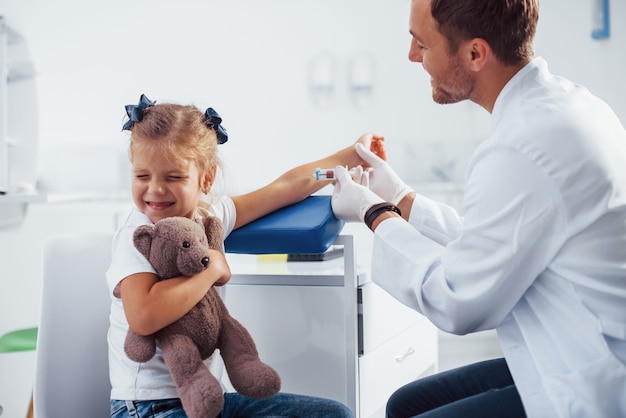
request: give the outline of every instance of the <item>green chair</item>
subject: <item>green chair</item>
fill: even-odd
[[[36,346],[38,330],[37,326],[32,328],[28,328],[12,331],[0,336],[0,353],[5,353],[35,350]]]
[[[12,331],[0,336],[0,353],[8,353],[26,351],[31,351],[36,349],[38,330],[37,326],[36,327],[28,328]],[[33,417],[33,400],[32,395],[30,401],[26,417],[29,418]],[[0,415],[2,411],[2,407],[0,405]]]

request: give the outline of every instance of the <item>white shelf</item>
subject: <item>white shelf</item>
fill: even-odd
[[[39,203],[47,201],[47,195],[38,193],[8,193],[6,194],[0,194],[0,203]]]
[[[26,192],[24,193],[12,193],[0,194],[0,204],[5,203],[55,203],[78,202],[101,201],[110,201],[119,202],[127,201],[131,202],[131,198],[129,194],[124,192],[82,193],[53,193],[53,194],[34,192]]]
[[[114,200],[111,196],[104,194],[55,194],[50,194],[34,192],[30,193],[12,193],[0,194],[0,203],[49,203],[72,202],[103,200]]]

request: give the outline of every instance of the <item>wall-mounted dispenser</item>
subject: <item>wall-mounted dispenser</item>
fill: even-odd
[[[350,95],[355,106],[359,108],[367,107],[373,101],[374,83],[374,58],[368,54],[360,54],[353,58],[350,63],[348,76],[348,80],[350,91]]]
[[[336,67],[336,61],[334,56],[328,52],[323,52],[312,59],[309,70],[309,89],[312,102],[318,107],[322,108],[328,106],[334,95],[335,89]]]

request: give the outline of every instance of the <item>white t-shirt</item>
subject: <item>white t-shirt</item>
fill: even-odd
[[[376,230],[373,246],[372,279],[396,298],[425,315],[441,329],[460,334],[495,328],[528,417],[626,417],[626,131],[612,110],[582,87],[549,73],[545,60],[536,58],[513,77],[498,96],[492,113],[493,127],[490,137],[478,147],[470,161],[461,217],[455,210],[417,195],[408,224],[398,219],[384,220]]]
[[[161,350],[157,344],[157,352],[152,359],[144,363],[138,363],[129,359],[124,352],[124,343],[128,329],[128,326],[121,299],[114,296],[111,307],[110,324],[108,335],[110,380],[112,385],[111,399],[124,400],[153,400],[179,397],[168,369],[163,360]],[[114,236],[112,250],[112,262],[106,274],[109,291],[115,295],[114,291],[121,281],[130,275],[142,272],[156,272],[148,261],[133,245],[133,233],[138,226],[152,223],[147,216],[133,208]],[[234,204],[228,196],[212,201],[211,214],[221,219],[224,226],[225,237],[232,231],[236,217]],[[223,363],[219,354],[215,353],[206,363],[217,380],[223,379],[223,384],[228,385],[227,375],[223,371]],[[215,287],[223,298],[224,296],[224,287]]]

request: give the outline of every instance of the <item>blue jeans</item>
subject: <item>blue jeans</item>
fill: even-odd
[[[292,418],[306,417],[315,418],[353,418],[352,412],[343,404],[333,400],[294,394],[280,393],[270,398],[258,400],[245,397],[236,393],[226,393],[221,418],[267,418],[271,417]],[[111,418],[117,418],[131,417],[136,418],[187,418],[179,399],[167,399],[154,401],[133,401],[111,400]]]
[[[450,418],[454,417],[473,418],[524,418],[526,415],[519,395],[504,359],[496,359],[481,362],[439,373],[417,380],[402,387],[392,394],[387,404],[387,418],[398,418],[417,417],[424,418]]]

